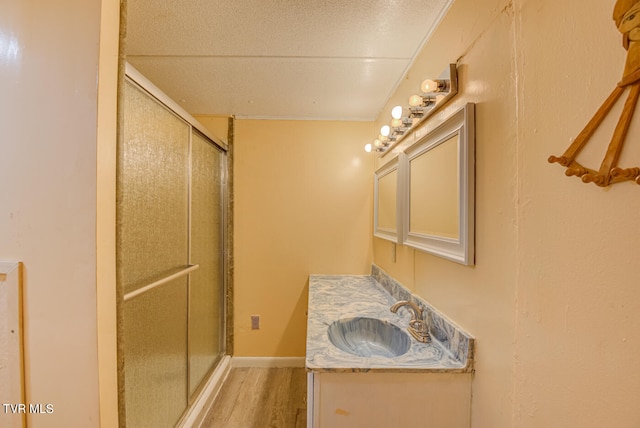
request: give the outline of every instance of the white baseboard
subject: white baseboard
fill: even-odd
[[[266,368],[305,367],[305,357],[232,357],[231,363],[232,367],[253,367]]]
[[[207,381],[204,387],[186,414],[178,425],[179,428],[191,428],[200,427],[209,411],[215,399],[227,377],[231,369],[231,356],[224,356],[214,372]]]

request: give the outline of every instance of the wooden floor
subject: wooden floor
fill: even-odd
[[[202,426],[210,428],[306,428],[306,374],[304,368],[233,368],[215,401]]]

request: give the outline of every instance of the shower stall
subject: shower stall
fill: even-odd
[[[117,158],[117,278],[120,295],[118,339],[121,366],[120,383],[120,419],[129,427],[173,427],[183,418],[225,353],[225,280],[227,183],[227,146],[128,65],[121,101],[123,123]]]

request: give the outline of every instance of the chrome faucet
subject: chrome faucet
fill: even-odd
[[[426,324],[423,319],[423,309],[412,302],[408,301],[399,301],[390,308],[391,312],[397,313],[398,309],[405,306],[411,311],[412,315],[407,331],[418,341],[422,343],[428,343],[432,341]]]

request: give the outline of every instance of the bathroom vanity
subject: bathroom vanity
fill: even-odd
[[[317,428],[411,426],[459,428],[470,427],[470,408],[474,339],[424,301],[416,297],[374,265],[371,276],[334,276],[310,275],[306,360],[308,379],[307,389],[308,427]],[[406,331],[413,316],[406,306],[394,313],[389,309],[399,301],[411,302],[421,308],[431,337],[430,343],[420,343]]]

